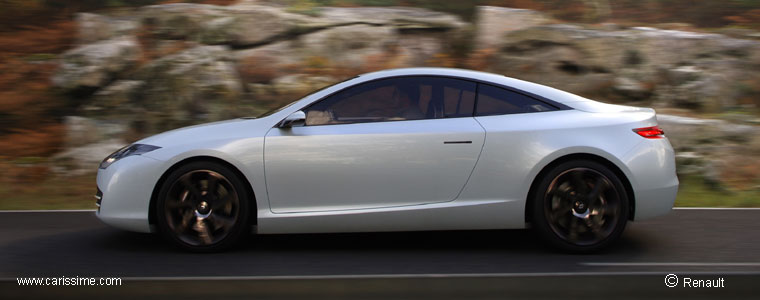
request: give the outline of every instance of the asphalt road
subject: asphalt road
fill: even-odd
[[[619,243],[600,253],[589,255],[573,255],[557,252],[539,242],[529,230],[461,231],[394,233],[330,234],[254,236],[232,251],[212,254],[194,254],[176,250],[155,235],[124,232],[99,223],[93,212],[0,212],[0,277],[4,288],[0,290],[0,297],[27,295],[29,290],[17,286],[16,277],[121,277],[135,288],[130,296],[171,294],[181,291],[204,296],[203,291],[219,291],[214,287],[225,286],[227,292],[243,289],[260,291],[259,298],[286,294],[296,298],[315,292],[333,296],[372,295],[384,298],[382,292],[432,292],[438,298],[455,298],[456,291],[495,296],[501,291],[577,291],[581,296],[590,282],[609,292],[627,291],[628,296],[645,296],[648,290],[661,291],[660,296],[734,296],[758,295],[760,288],[756,288],[760,273],[760,210],[675,210],[666,216],[646,221],[630,223]],[[721,290],[687,289],[676,290],[664,288],[663,277],[670,273],[704,279],[725,278],[727,287]],[[93,293],[99,288],[81,288],[77,291]],[[48,288],[35,291],[49,291],[59,299],[61,294]]]

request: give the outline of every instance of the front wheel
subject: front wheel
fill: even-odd
[[[541,179],[532,199],[532,225],[545,241],[563,250],[580,253],[592,252],[607,246],[620,237],[627,223],[629,207],[627,194],[621,181],[608,167],[593,161],[583,160],[575,160],[562,163],[553,168]]]
[[[247,190],[237,175],[224,165],[211,162],[193,162],[180,167],[169,174],[160,190],[157,200],[155,209],[158,228],[165,238],[177,246],[186,250],[201,252],[211,252],[225,249],[235,244],[246,232],[250,211]]]

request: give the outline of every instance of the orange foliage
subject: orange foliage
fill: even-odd
[[[0,32],[0,54],[18,54],[41,53],[59,53],[71,47],[76,33],[76,25],[74,21],[70,20],[56,22],[42,26],[26,26],[20,30]]]
[[[724,17],[724,19],[730,22],[735,23],[741,25],[756,26],[760,26],[760,9],[753,9],[743,13],[739,15],[731,16]]]
[[[45,164],[36,164],[32,163],[28,164],[20,163],[11,163],[4,161],[0,156],[0,171],[3,175],[0,179],[0,184],[4,185],[10,191],[8,192],[19,193],[28,192],[29,189],[35,187],[32,183],[37,183],[48,175],[49,169]]]
[[[259,57],[251,56],[253,57],[248,57],[239,61],[237,65],[238,71],[242,80],[247,83],[270,83],[278,74],[278,70],[263,57]]]
[[[6,61],[0,68],[0,127],[0,156],[20,157],[29,156],[42,156],[51,154],[60,149],[63,127],[51,113],[62,109],[65,104],[65,100],[51,92],[49,79],[55,69],[55,65],[51,63],[31,63],[12,59]]]
[[[44,27],[29,26],[13,31],[0,32],[0,156],[15,157],[40,156],[50,155],[61,148],[63,128],[54,114],[64,108],[66,104],[65,99],[51,91],[50,79],[57,67],[57,63],[46,60],[47,56],[62,52],[71,46],[76,31],[74,21],[55,21]]]
[[[63,142],[64,134],[64,125],[55,123],[49,123],[44,125],[39,125],[32,129],[16,129],[13,133],[2,136],[0,140],[0,156],[13,157],[46,157],[60,150]]]

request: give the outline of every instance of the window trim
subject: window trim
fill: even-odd
[[[551,111],[572,110],[573,108],[553,100],[543,97],[539,95],[509,86],[488,81],[464,77],[448,75],[428,74],[408,74],[406,75],[400,75],[378,78],[366,81],[349,86],[343,88],[326,95],[301,108],[304,111],[332,96],[336,94],[357,86],[387,79],[394,79],[410,77],[427,77],[453,79],[471,82],[476,84],[475,91],[475,99],[473,105],[473,112],[471,116],[450,117],[446,117],[434,119],[402,120],[365,122],[341,124],[304,125],[303,127],[363,124],[370,123],[398,122],[409,121],[434,120],[442,120],[454,118],[479,117],[510,115],[511,114],[499,114],[484,116],[476,116],[480,85],[482,84],[504,89],[536,100],[556,109]],[[353,79],[360,78],[362,75],[352,78]]]

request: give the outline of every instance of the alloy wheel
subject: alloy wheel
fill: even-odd
[[[166,196],[163,209],[169,230],[182,242],[191,246],[206,246],[218,243],[230,234],[240,215],[240,200],[232,183],[225,176],[210,170],[193,170],[178,177],[171,185]]]
[[[600,172],[589,168],[577,167],[562,172],[552,180],[544,196],[544,213],[549,226],[556,236],[568,243],[579,246],[589,246],[599,244],[612,235],[619,221],[623,214],[620,195],[616,187],[609,178]]]

